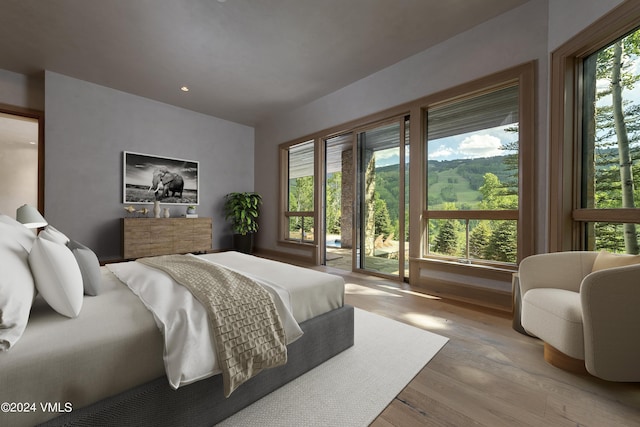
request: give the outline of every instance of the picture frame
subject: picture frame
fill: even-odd
[[[153,204],[156,200],[163,204],[184,205],[199,205],[199,162],[197,161],[132,152],[124,150],[123,155],[123,204]]]

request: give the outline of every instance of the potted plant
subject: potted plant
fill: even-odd
[[[262,199],[259,194],[251,192],[234,192],[226,195],[224,206],[225,220],[231,221],[231,226],[234,233],[233,240],[233,249],[245,253],[252,253],[253,239],[254,233],[258,231],[259,226],[257,221],[259,214],[259,209]]]

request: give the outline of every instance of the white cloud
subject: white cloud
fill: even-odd
[[[442,157],[446,157],[450,156],[455,153],[454,152],[451,148],[444,145],[440,145],[435,151],[429,153],[429,156],[428,154],[429,159],[434,159]]]
[[[376,160],[388,159],[393,157],[397,157],[399,156],[398,152],[399,152],[398,148],[390,148],[392,149],[388,149],[377,151],[374,153]]]
[[[476,158],[498,156],[506,154],[504,150],[501,150],[502,144],[500,139],[494,136],[485,134],[485,135],[474,134],[465,138],[459,145],[457,151],[466,158]]]

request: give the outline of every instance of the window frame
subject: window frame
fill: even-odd
[[[536,240],[534,213],[535,184],[534,180],[535,114],[535,70],[536,62],[532,61],[459,86],[429,97],[421,106],[423,129],[420,143],[423,148],[422,163],[424,188],[421,195],[423,199],[421,216],[423,240],[420,250],[420,257],[425,260],[446,262],[465,267],[481,266],[490,268],[515,270],[520,260],[534,253]],[[427,207],[427,145],[426,128],[428,109],[442,104],[484,94],[509,86],[518,85],[519,120],[518,189],[518,210],[499,210],[429,211]],[[517,220],[517,263],[514,264],[488,260],[473,259],[470,264],[466,262],[457,262],[457,258],[427,253],[428,223],[430,219],[480,220],[488,219],[497,220]]]
[[[640,5],[636,2],[624,2],[551,53],[551,82],[549,126],[550,130],[549,221],[548,248],[550,252],[584,249],[586,244],[584,229],[587,222],[601,221],[608,222],[632,222],[640,225],[640,208],[600,209],[582,208],[581,201],[582,175],[581,159],[582,141],[582,63],[585,58],[612,43],[640,26]]]

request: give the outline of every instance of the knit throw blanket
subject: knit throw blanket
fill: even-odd
[[[254,280],[234,271],[189,255],[168,255],[164,256],[137,259],[137,261],[166,272],[177,282],[188,289],[193,295],[207,310],[220,368],[222,371],[225,397],[229,397],[235,389],[264,369],[284,365],[287,361],[286,338],[282,323],[270,293]]]

